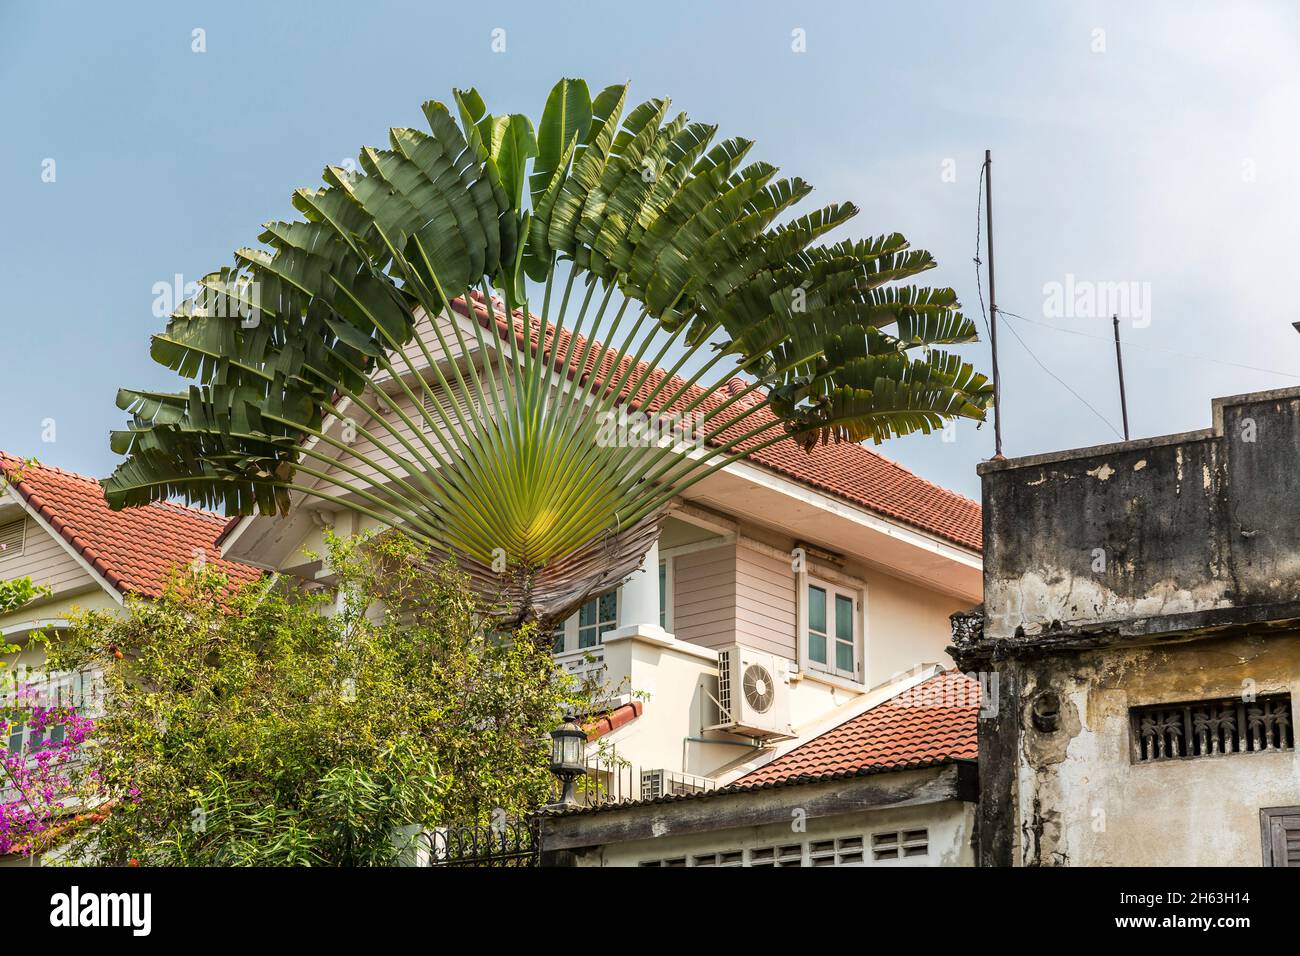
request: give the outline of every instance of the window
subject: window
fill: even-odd
[[[845,838],[813,842],[809,846],[809,864],[814,867],[839,866],[860,866],[865,864],[863,836],[853,836]]]
[[[602,642],[603,635],[617,627],[617,589],[588,601],[580,608],[578,616],[578,648],[594,647]]]
[[[803,844],[789,844],[785,845],[757,848],[749,851],[749,867],[799,867],[803,865]]]
[[[673,631],[673,597],[674,579],[672,557],[659,561],[659,625],[666,631]]]
[[[28,673],[19,681],[27,689],[23,707],[74,707],[81,716],[98,717],[102,712],[105,690],[102,673],[92,670],[46,673]],[[0,737],[0,758],[11,758],[26,753],[28,761],[38,759],[35,754],[43,749],[59,747],[66,737],[66,725],[58,720],[43,729],[35,729],[27,720],[17,719],[12,715],[6,734]],[[17,797],[17,791],[6,785],[10,782],[0,775],[0,803]],[[11,691],[0,698],[0,708],[15,706],[15,697]]]
[[[18,755],[26,747],[28,753],[33,753],[46,746],[57,746],[64,739],[65,727],[61,722],[45,730],[37,730],[26,722],[15,721],[9,728],[9,735],[7,743],[7,752],[11,755]]]
[[[96,717],[102,715],[106,688],[102,672],[95,668],[75,671],[41,672],[26,668],[17,681],[23,688],[23,707],[74,708],[81,716]],[[0,708],[14,705],[18,701],[11,690],[0,697]]]
[[[872,860],[881,862],[928,856],[928,829],[913,829],[915,830],[891,831],[871,834]]]
[[[1247,702],[1236,698],[1137,707],[1130,710],[1133,762],[1150,762],[1220,756],[1231,754],[1294,751],[1294,733],[1290,694],[1268,694]]]
[[[856,592],[810,578],[806,586],[807,615],[804,654],[810,668],[855,680],[860,680],[859,653],[861,631],[858,596]]]
[[[1300,867],[1300,806],[1260,809],[1263,846],[1263,865],[1270,867]]]
[[[617,627],[618,609],[618,588],[586,601],[577,612],[554,626],[551,633],[553,654],[569,653],[597,648],[603,643],[603,635]]]
[[[26,518],[0,524],[0,561],[10,558],[21,556],[24,550],[25,540]]]
[[[865,866],[875,862],[887,863],[903,858],[920,858],[928,855],[928,833],[926,828],[867,835],[859,833],[804,842],[768,845],[744,849],[731,849],[694,853],[687,857],[644,860],[637,864],[644,867],[674,866],[681,867],[737,866],[746,867],[828,867]],[[871,857],[867,855],[867,846],[871,846]]]

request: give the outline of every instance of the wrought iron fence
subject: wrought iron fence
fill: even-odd
[[[435,867],[526,867],[539,865],[541,852],[539,830],[536,819],[500,820],[489,823],[438,827],[420,834],[421,850],[415,865]],[[575,781],[574,792],[580,806],[591,807],[708,791],[717,788],[717,782],[709,778],[670,770],[640,768],[618,757],[616,749],[607,751],[586,760],[586,773]],[[557,783],[552,802],[560,802],[561,790]]]
[[[537,827],[534,821],[524,820],[460,826],[439,827],[421,834],[429,849],[426,865],[433,867],[529,867],[538,865],[540,850]]]

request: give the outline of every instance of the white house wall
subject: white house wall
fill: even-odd
[[[794,815],[790,823],[709,831],[604,846],[577,856],[579,866],[634,866],[666,860],[686,859],[688,866],[696,865],[698,857],[782,845],[803,844],[806,859],[808,844],[858,835],[864,839],[866,865],[882,868],[928,866],[974,866],[970,835],[974,817],[973,804],[953,800],[920,806],[893,808],[808,820],[804,830],[798,830]],[[871,861],[871,841],[873,834],[926,829],[929,841],[926,856],[884,861]],[[791,791],[773,791],[772,800],[787,799]]]

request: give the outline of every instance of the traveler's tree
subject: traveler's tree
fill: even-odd
[[[364,148],[354,168],[328,167],[323,188],[294,193],[300,220],[267,223],[258,247],[237,250],[234,264],[204,278],[202,294],[183,304],[151,345],[154,359],[196,382],[181,393],[121,390],[117,403],[134,416],[112,445],[128,458],[105,483],[108,501],[118,509],[178,495],[234,513],[281,513],[301,502],[354,510],[403,531],[425,548],[431,562],[452,554],[505,620],[553,619],[633,571],[655,537],[665,505],[691,483],[744,454],[776,441],[872,441],[940,427],[951,418],[981,419],[992,392],[984,376],[943,347],[975,340],[952,290],[911,284],[936,262],[899,235],[825,242],[858,211],[847,202],[796,214],[812,186],[749,157],[750,140],[716,140],[717,127],[670,114],[668,100],[654,99],[627,110],[627,87],[611,86],[592,98],[584,81],[563,80],[552,90],[538,126],[522,115],[492,115],[474,90],[455,93],[453,106],[425,103],[428,130],[393,129],[387,149]],[[691,423],[690,441],[608,441],[601,433],[613,410],[629,406]],[[429,322],[460,309],[471,322]],[[443,361],[444,355],[470,353],[475,361]]]

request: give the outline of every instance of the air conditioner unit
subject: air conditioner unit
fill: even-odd
[[[703,792],[717,786],[708,779],[662,769],[641,771],[641,800],[652,800],[665,795],[682,795]]]
[[[718,729],[757,738],[791,737],[787,677],[788,663],[784,658],[756,651],[743,645],[733,644],[718,651],[718,702],[721,722],[708,729]]]

